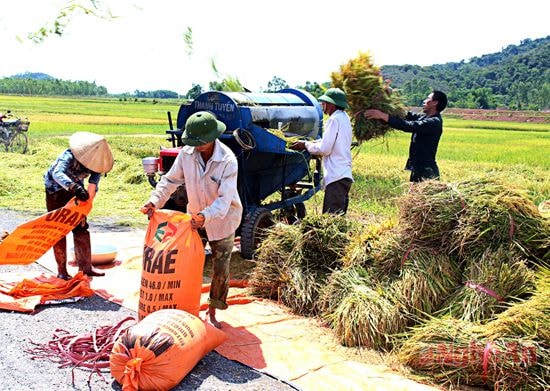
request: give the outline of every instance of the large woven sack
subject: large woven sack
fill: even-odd
[[[149,314],[160,309],[180,309],[195,315],[199,314],[205,254],[203,245],[199,233],[191,228],[191,215],[175,211],[162,209],[156,211],[150,219],[145,239],[141,280],[138,317],[142,319]]]
[[[199,318],[184,311],[167,309],[156,311],[125,331],[116,342],[110,356],[110,367],[113,377],[121,384],[124,391],[145,390],[169,390],[176,386],[206,354],[225,341],[227,337],[225,333]]]

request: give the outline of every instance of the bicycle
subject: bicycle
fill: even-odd
[[[26,134],[28,130],[30,123],[27,118],[20,118],[12,115],[9,109],[6,114],[0,113],[0,141],[4,146],[6,152],[22,153],[23,154],[27,152],[28,144],[28,138]]]

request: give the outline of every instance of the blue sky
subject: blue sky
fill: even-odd
[[[304,84],[306,80],[321,82],[330,80],[330,73],[361,51],[369,51],[377,65],[402,64],[428,65],[463,60],[494,52],[527,38],[535,39],[550,35],[550,2],[539,0],[476,0],[415,2],[408,0],[360,1],[354,0],[276,0],[224,0],[199,1],[167,0],[102,0],[117,18],[108,20],[87,16],[76,16],[67,27],[64,36],[47,38],[42,44],[33,44],[24,37],[53,20],[67,0],[0,0],[3,11],[0,17],[0,38],[3,53],[0,60],[0,78],[23,72],[43,72],[62,79],[94,81],[114,93],[164,89],[185,93],[195,82],[207,87],[208,81],[218,80],[210,64],[213,59],[221,76],[237,77],[250,90],[264,89],[273,76],[281,77],[291,85]],[[192,29],[193,50],[191,55],[183,37],[188,28]],[[76,0],[88,5],[90,0]]]

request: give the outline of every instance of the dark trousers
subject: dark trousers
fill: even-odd
[[[436,164],[432,167],[411,168],[410,182],[420,182],[424,180],[431,179],[439,179],[439,170]]]
[[[322,213],[341,214],[346,214],[349,203],[349,193],[353,181],[349,178],[343,178],[329,184],[325,187],[325,193]]]
[[[87,272],[92,269],[91,260],[91,247],[90,234],[88,230],[89,226],[85,217],[72,231],[74,243],[75,259],[80,270]],[[54,255],[58,269],[58,275],[68,276],[67,267],[67,252],[66,237],[62,237],[53,247]],[[46,206],[48,211],[56,210],[66,205],[75,195],[65,190],[61,190],[51,194],[46,191]]]

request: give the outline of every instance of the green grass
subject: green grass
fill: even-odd
[[[88,131],[104,134],[112,147],[115,157],[115,165],[111,173],[101,180],[99,193],[90,217],[97,222],[106,221],[125,226],[146,227],[146,219],[139,211],[140,206],[146,201],[152,189],[142,171],[141,158],[148,156],[157,156],[160,146],[168,146],[165,131],[168,127],[166,113],[171,110],[175,124],[179,103],[175,101],[122,102],[115,99],[83,99],[0,96],[0,112],[10,108],[13,113],[29,117],[31,124],[29,131],[30,151],[25,155],[0,152],[0,207],[29,212],[38,215],[45,211],[44,201],[43,174],[58,155],[68,144],[68,138],[74,131]],[[438,161],[443,181],[458,181],[484,174],[497,176],[527,191],[533,202],[537,203],[550,198],[550,124],[508,123],[451,119],[444,118],[444,132],[438,152]],[[409,172],[403,170],[407,155],[410,135],[403,132],[393,131],[383,140],[376,140],[364,143],[353,151],[353,167],[355,182],[352,188],[349,215],[358,219],[385,218],[396,214],[395,198],[407,190]],[[323,196],[322,191],[305,203],[309,210],[320,210]]]

